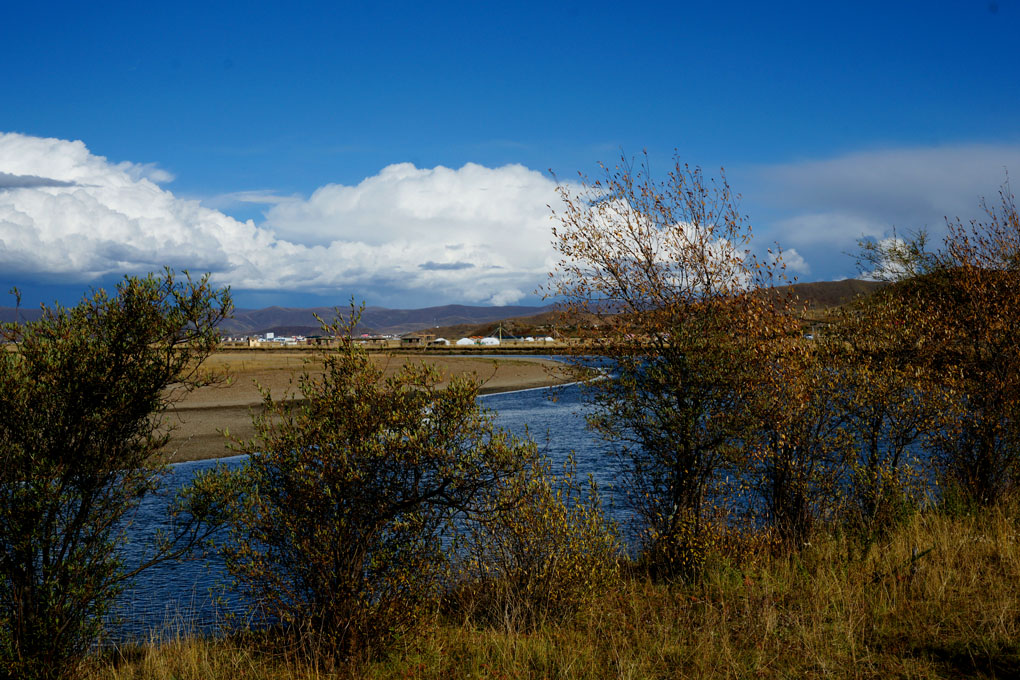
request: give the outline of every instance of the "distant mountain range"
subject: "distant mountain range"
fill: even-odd
[[[399,334],[441,326],[474,325],[516,317],[528,317],[551,311],[554,306],[513,306],[493,307],[454,305],[448,305],[419,309],[390,309],[370,306],[364,310],[358,330],[364,333]],[[336,309],[329,307],[301,308],[288,308],[275,306],[262,309],[236,309],[232,318],[222,321],[220,328],[224,335],[260,335],[271,331],[279,335],[313,335],[322,332],[315,315],[328,322],[336,317]],[[26,308],[0,307],[0,322],[31,321],[38,319],[41,313],[39,308]],[[341,308],[343,314],[347,309]]]
[[[552,311],[554,306],[512,306],[492,307],[457,305],[447,305],[420,309],[390,309],[379,307],[369,307],[364,310],[357,330],[364,333],[399,334],[442,326],[475,325],[518,317],[529,317]],[[232,318],[223,321],[219,327],[224,335],[259,335],[271,332],[281,335],[314,335],[322,332],[315,315],[328,322],[336,318],[336,309],[330,307],[290,308],[276,306],[261,309],[235,309]],[[41,313],[39,308],[26,308],[0,307],[0,322],[31,321],[38,319]],[[341,313],[347,313],[346,309],[340,308]]]
[[[554,323],[554,305],[540,306],[507,306],[497,307],[454,305],[448,305],[419,309],[390,309],[370,306],[364,310],[358,330],[363,333],[396,334],[435,328],[468,334],[487,331],[497,322],[515,319],[525,323],[517,325],[536,326]],[[329,307],[289,308],[275,306],[262,309],[236,309],[232,318],[221,323],[221,331],[226,336],[249,335],[260,335],[271,332],[281,335],[314,335],[322,332],[314,314],[329,322],[335,318],[336,310]],[[883,284],[877,282],[850,279],[841,281],[792,284],[797,297],[806,301],[812,309],[819,310],[844,304],[857,295],[868,294]],[[40,314],[39,308],[24,308],[0,307],[0,322],[36,320]]]
[[[358,330],[364,333],[399,334],[431,328],[468,324],[474,325],[516,317],[533,316],[551,310],[553,306],[513,306],[491,307],[456,305],[443,306],[406,310],[369,307],[364,310]],[[279,335],[312,335],[322,333],[314,314],[326,321],[332,321],[336,315],[336,309],[327,307],[301,308],[270,307],[256,310],[236,309],[233,318],[224,321],[220,326],[224,335],[252,335],[273,332]]]
[[[41,312],[39,308],[26,308],[4,307],[0,306],[0,322],[7,323],[18,321],[18,322],[31,321],[37,320],[40,316]]]

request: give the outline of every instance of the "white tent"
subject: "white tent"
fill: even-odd
[[[499,339],[492,337],[485,337],[480,340],[478,344],[483,345],[490,346],[499,345],[500,343]]]
[[[475,341],[470,338],[464,338],[457,340],[455,344],[458,346],[474,345]]]
[[[440,337],[433,340],[431,344],[438,345],[450,345],[450,344],[449,340]]]
[[[545,343],[546,342],[555,342],[555,340],[553,337],[547,336],[543,339]]]

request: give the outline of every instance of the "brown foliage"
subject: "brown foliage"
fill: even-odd
[[[770,250],[768,259],[759,259],[750,251],[751,231],[725,179],[709,180],[700,169],[677,163],[662,182],[652,179],[646,158],[638,169],[625,161],[594,182],[583,177],[580,191],[560,188],[566,207],[554,232],[561,259],[549,291],[564,298],[567,314],[595,317],[586,351],[601,354],[610,360],[606,379],[588,383],[587,398],[595,408],[589,424],[616,444],[628,467],[626,485],[645,540],[646,555],[668,573],[696,570],[703,550],[704,514],[720,471],[738,462],[741,442],[755,422],[755,414],[741,405],[752,403],[750,394],[771,391],[782,371],[772,370],[783,355],[775,347],[799,331],[789,296],[775,294],[773,284],[782,274],[781,258]]]
[[[561,474],[555,474],[549,460],[536,456],[525,469],[493,490],[489,505],[496,511],[468,527],[460,537],[462,555],[456,566],[458,586],[451,597],[452,609],[468,620],[516,633],[566,621],[593,607],[606,591],[618,584],[620,548],[614,525],[605,518],[600,496],[590,476],[586,485],[577,479],[574,461],[568,459]]]
[[[993,504],[1016,489],[1020,474],[1020,344],[1016,339],[1020,329],[1020,223],[1014,199],[1007,184],[1000,193],[1000,207],[986,207],[987,218],[966,225],[959,221],[951,222],[941,250],[934,253],[925,252],[923,239],[879,249],[872,243],[871,251],[895,263],[892,269],[910,274],[876,297],[897,310],[897,316],[887,318],[883,330],[899,353],[900,364],[925,380],[917,386],[924,395],[938,399],[942,416],[934,430],[932,452],[941,478],[968,502]]]

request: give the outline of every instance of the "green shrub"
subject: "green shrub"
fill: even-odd
[[[255,417],[256,437],[239,445],[251,457],[236,471],[220,469],[198,478],[189,492],[193,502],[204,505],[217,498],[226,502],[215,522],[228,530],[216,546],[237,586],[266,618],[328,656],[343,657],[380,650],[393,638],[413,629],[435,603],[446,574],[448,537],[455,522],[463,522],[482,509],[491,489],[520,473],[534,448],[494,429],[489,416],[477,405],[478,382],[454,378],[447,387],[440,387],[440,375],[431,367],[407,365],[384,381],[382,372],[350,336],[360,315],[353,309],[350,317],[326,328],[337,336],[337,349],[324,352],[322,376],[302,375],[298,381],[298,400],[276,400],[265,394],[265,414]]]
[[[194,519],[182,515],[145,560],[127,570],[117,547],[127,539],[130,514],[143,497],[157,488],[166,466],[153,457],[169,438],[161,416],[182,391],[198,384],[198,364],[214,349],[219,339],[215,326],[231,310],[228,294],[211,288],[207,279],[177,281],[169,269],[163,277],[125,278],[112,298],[101,290],[72,308],[44,307],[40,320],[22,325],[4,324],[1,331],[8,344],[0,353],[0,676],[24,678],[72,675],[80,658],[94,645],[102,632],[103,618],[126,579],[157,562],[181,553],[200,538]]]

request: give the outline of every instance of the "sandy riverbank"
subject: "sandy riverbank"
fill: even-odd
[[[218,353],[209,358],[205,365],[208,370],[228,373],[230,380],[222,384],[199,389],[189,394],[174,409],[170,417],[175,428],[167,452],[173,462],[214,458],[232,455],[223,432],[228,431],[231,438],[247,439],[253,435],[251,412],[261,406],[261,398],[256,382],[271,391],[273,397],[279,399],[296,392],[296,377],[305,366],[312,373],[320,369],[316,363],[305,364],[308,353],[275,351],[271,353]],[[487,359],[471,357],[437,357],[373,355],[372,359],[379,364],[388,376],[399,369],[405,361],[425,361],[437,367],[444,376],[472,374],[482,382],[482,393],[500,392],[561,384],[573,379],[562,363],[537,357],[515,357],[511,359]]]

